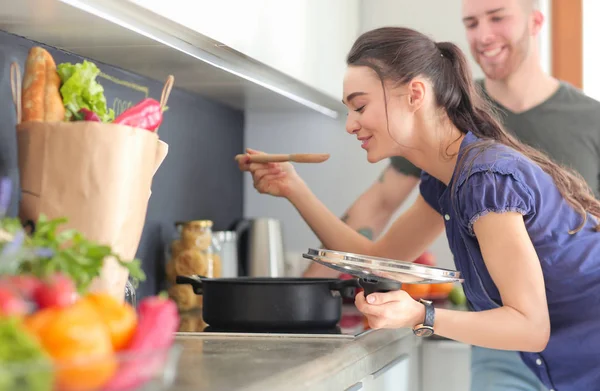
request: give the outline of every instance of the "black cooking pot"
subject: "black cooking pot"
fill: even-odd
[[[199,276],[176,276],[177,284],[190,284],[196,294],[203,294],[203,306],[202,313],[204,322],[214,328],[257,329],[322,328],[335,327],[340,320],[342,309],[342,297],[353,299],[357,286],[382,291],[389,290],[389,286],[379,286],[376,281],[369,284],[365,281],[317,278],[281,278],[259,277],[217,278],[206,278]],[[399,289],[399,285],[392,289]]]

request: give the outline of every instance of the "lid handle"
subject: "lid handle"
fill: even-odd
[[[387,292],[400,289],[402,284],[399,282],[384,280],[384,281],[376,279],[368,278],[359,278],[359,285],[363,288],[365,297],[372,293],[379,292]]]

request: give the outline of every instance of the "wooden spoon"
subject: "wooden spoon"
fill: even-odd
[[[329,159],[330,155],[323,153],[300,153],[298,154],[249,154],[251,155],[244,154],[240,154],[236,156],[236,160],[240,161],[239,160],[247,156],[250,158],[250,162],[257,163],[284,162],[311,163],[321,163]]]

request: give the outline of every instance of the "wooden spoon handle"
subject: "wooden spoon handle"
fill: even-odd
[[[236,156],[236,160],[240,161],[239,160],[247,156],[250,158],[250,162],[257,163],[287,162],[291,161],[301,163],[320,163],[325,161],[329,158],[329,154],[319,154],[303,153],[301,154],[258,154],[252,155],[240,154]]]
[[[285,162],[290,161],[290,154],[260,154],[252,155],[240,154],[236,156],[236,160],[240,160],[240,159],[248,156],[250,159],[249,161],[253,163],[260,163],[281,162]]]
[[[318,154],[320,153],[304,153],[300,154],[292,154],[290,160],[295,162],[302,163],[320,163],[325,161],[329,159],[330,155],[324,153]]]

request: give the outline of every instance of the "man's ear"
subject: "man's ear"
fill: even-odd
[[[537,36],[540,32],[542,28],[545,21],[545,18],[543,14],[540,10],[536,9],[535,8],[532,12],[530,22],[531,35],[533,36]]]

